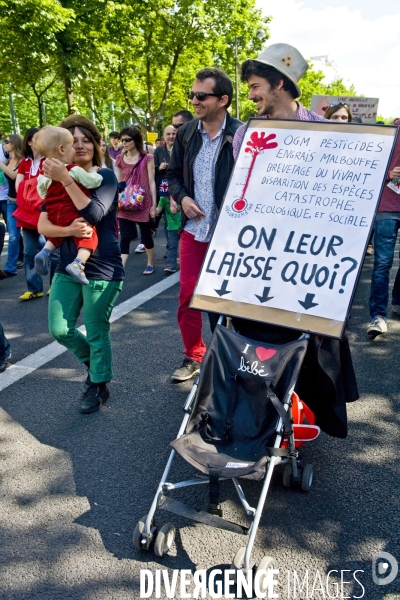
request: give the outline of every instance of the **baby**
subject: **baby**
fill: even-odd
[[[35,139],[35,145],[40,153],[48,159],[57,159],[66,164],[69,173],[84,193],[90,197],[90,190],[99,187],[102,181],[102,176],[94,172],[89,173],[72,163],[75,153],[73,146],[74,140],[72,134],[66,129],[53,126],[46,126],[37,133]],[[46,210],[49,219],[52,224],[65,227],[69,225],[77,218],[81,216],[61,182],[56,182],[39,174],[37,188],[39,194],[45,201]],[[77,248],[77,256],[72,263],[66,266],[67,273],[84,285],[90,284],[84,272],[86,262],[97,247],[98,241],[96,229],[93,227],[93,233],[90,239],[78,238],[73,238]],[[48,260],[51,252],[61,245],[63,238],[48,238],[44,247],[35,257],[35,271],[42,275],[46,275],[48,271]]]

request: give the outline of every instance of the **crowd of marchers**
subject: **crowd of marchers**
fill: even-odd
[[[132,125],[110,133],[109,140],[103,139],[95,124],[82,115],[69,115],[58,126],[32,127],[24,135],[10,134],[0,137],[0,248],[8,231],[8,252],[0,273],[4,286],[17,276],[26,278],[26,290],[19,298],[21,302],[34,301],[44,296],[43,278],[49,273],[49,328],[51,335],[87,367],[87,376],[79,394],[80,410],[84,415],[98,410],[110,395],[109,384],[113,377],[112,354],[109,318],[122,287],[132,241],[136,240],[135,252],[145,254],[144,277],[155,273],[154,237],[161,228],[166,239],[165,277],[179,270],[180,282],[177,320],[183,343],[184,360],[170,376],[173,381],[180,382],[193,378],[199,371],[207,348],[202,337],[202,312],[190,308],[190,303],[206,252],[215,228],[227,185],[247,126],[230,114],[233,88],[230,78],[219,68],[205,68],[198,72],[188,96],[194,111],[182,110],[175,114],[154,147],[146,140],[139,126]],[[301,79],[309,65],[296,48],[286,44],[272,44],[255,59],[246,60],[241,67],[242,82],[246,82],[258,117],[272,119],[353,122],[350,106],[342,102],[333,103],[322,117],[301,105]],[[371,320],[366,332],[370,340],[386,333],[389,299],[389,279],[400,221],[400,142],[399,135],[386,176],[388,185],[384,186],[368,248],[374,259],[369,306]],[[11,346],[0,324],[0,372],[4,371],[11,362]],[[391,298],[392,311],[400,316],[400,269],[396,277]],[[83,309],[86,334],[80,332],[75,325]],[[217,325],[215,315],[209,314],[211,330]]]

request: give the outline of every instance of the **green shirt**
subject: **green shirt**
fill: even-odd
[[[179,229],[181,225],[181,219],[180,206],[178,213],[172,213],[170,209],[170,201],[169,197],[161,196],[159,202],[159,206],[165,209],[166,214],[167,218],[167,230],[173,231]]]

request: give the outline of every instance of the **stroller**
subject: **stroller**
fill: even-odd
[[[176,530],[173,524],[167,523],[157,530],[153,517],[158,508],[213,527],[249,536],[247,545],[239,549],[233,559],[231,568],[260,576],[260,590],[267,587],[268,569],[275,567],[272,557],[264,557],[256,568],[251,562],[251,555],[261,516],[274,469],[279,463],[284,464],[283,485],[309,492],[313,478],[312,464],[302,464],[297,449],[306,442],[317,438],[320,430],[311,411],[299,398],[294,390],[307,347],[309,335],[304,333],[297,341],[279,345],[260,343],[238,334],[233,328],[229,318],[221,317],[213,334],[211,342],[203,361],[201,371],[184,405],[185,415],[176,439],[171,444],[172,450],[148,514],[137,523],[133,537],[134,547],[148,551],[154,543],[154,552],[159,557],[165,557],[173,545]],[[250,523],[248,527],[233,523],[223,518],[219,497],[219,480],[231,479]],[[174,490],[198,484],[209,484],[209,503],[207,511],[198,510],[172,498],[169,494]],[[176,452],[203,475],[194,479],[173,483],[166,481]],[[239,479],[264,480],[257,508],[251,507],[247,501]],[[224,318],[227,326],[221,326]]]

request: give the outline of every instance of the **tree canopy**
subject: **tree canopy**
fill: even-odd
[[[269,17],[263,17],[254,0],[237,0],[233,3],[218,0],[0,0],[0,129],[11,131],[10,101],[15,109],[17,125],[22,131],[31,126],[59,122],[67,113],[80,112],[94,119],[103,132],[133,122],[148,130],[162,129],[163,122],[167,123],[174,112],[191,106],[186,97],[196,72],[204,67],[217,66],[225,70],[234,81],[235,75],[235,55],[239,64],[247,58],[258,54],[268,36]],[[311,100],[311,93],[326,93],[322,73],[310,70],[302,81],[304,104]],[[239,84],[240,117],[245,120],[254,110],[252,103],[247,101],[247,86]],[[349,93],[340,81],[329,89],[330,93]]]

